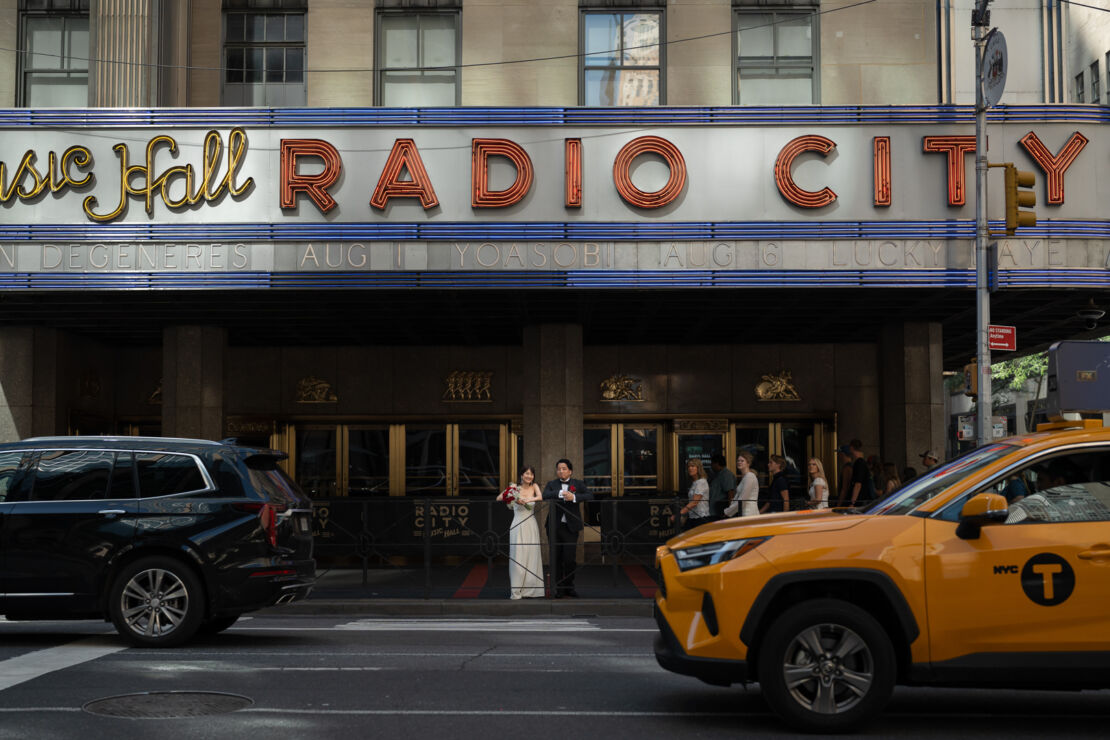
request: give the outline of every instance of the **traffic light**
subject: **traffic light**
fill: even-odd
[[[977,398],[978,392],[978,368],[976,358],[972,358],[972,361],[964,367],[964,394],[972,398]]]
[[[1035,226],[1037,222],[1036,215],[1033,211],[1024,211],[1019,209],[1031,207],[1036,205],[1036,193],[1031,190],[1035,184],[1036,178],[1034,173],[1019,170],[1012,164],[1006,163],[1005,168],[1005,189],[1006,235],[1013,236],[1017,228]]]

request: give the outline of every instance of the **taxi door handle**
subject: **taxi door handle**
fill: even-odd
[[[1086,560],[1093,560],[1110,559],[1110,545],[1099,544],[1087,550],[1078,553],[1077,557]]]
[[[122,516],[128,513],[126,510],[116,509],[107,509],[98,511],[98,514],[109,517],[113,517]]]

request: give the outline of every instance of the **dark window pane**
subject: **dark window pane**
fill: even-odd
[[[226,77],[226,81],[236,83],[243,82],[244,50],[241,48],[236,48],[232,47],[227,49]]]
[[[257,14],[244,15],[245,21],[245,40],[252,41],[262,42],[265,38],[265,16]]]
[[[287,48],[285,59],[285,82],[304,82],[304,50],[300,48]]]
[[[169,495],[191,491],[203,490],[205,486],[204,479],[194,459],[183,455],[139,452],[135,456],[141,496],[145,498]]]
[[[283,41],[285,36],[284,31],[284,25],[285,15],[267,15],[265,18],[265,40],[268,42],[274,42]]]
[[[245,22],[244,15],[235,13],[227,15],[227,41],[241,41],[244,37]]]
[[[282,82],[283,78],[284,58],[284,49],[280,48],[268,48],[266,51],[266,67],[265,82]]]
[[[96,500],[106,498],[115,453],[103,451],[44,451],[40,456],[36,467],[31,500],[42,501],[79,500]]]
[[[115,465],[112,472],[112,481],[109,496],[113,499],[137,498],[135,483],[133,458],[131,452],[119,452],[116,456]]]
[[[244,78],[245,82],[261,82],[263,75],[263,49],[259,48],[245,49],[245,74]]]
[[[291,14],[286,16],[285,40],[299,42],[304,40],[304,29],[305,27],[304,16],[299,14]]]

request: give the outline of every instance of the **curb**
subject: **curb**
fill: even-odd
[[[254,613],[261,616],[305,615],[316,616],[340,615],[347,616],[438,616],[442,615],[491,616],[551,615],[580,617],[595,616],[652,616],[654,599],[544,599],[512,600],[507,599],[347,599],[337,600],[313,599],[267,608]]]

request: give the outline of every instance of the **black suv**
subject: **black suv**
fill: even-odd
[[[0,445],[0,613],[10,619],[109,618],[126,641],[142,647],[179,645],[198,632],[216,633],[232,625],[241,613],[306,597],[315,581],[310,501],[277,465],[285,453],[203,440],[126,437],[55,437]]]

